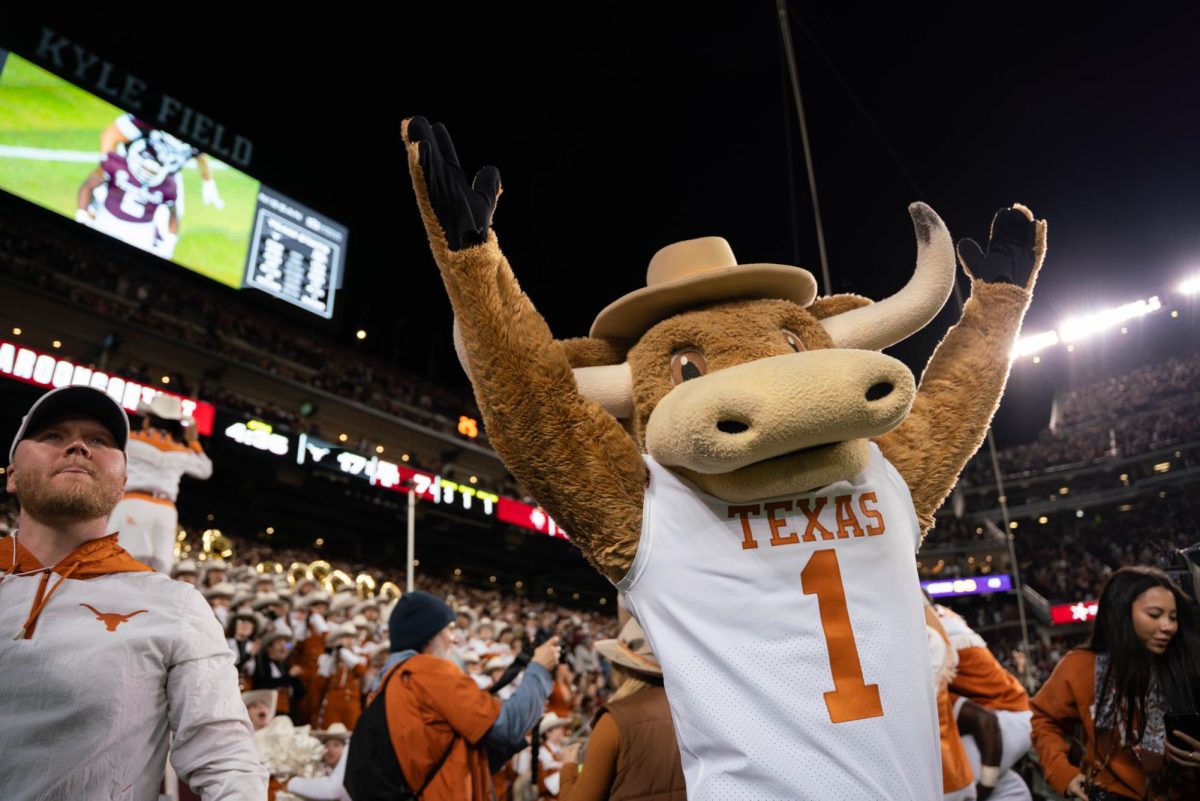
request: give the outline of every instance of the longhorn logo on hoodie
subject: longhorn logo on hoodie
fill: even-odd
[[[138,610],[127,614],[107,613],[98,611],[93,607],[85,603],[81,603],[80,606],[85,607],[94,613],[97,619],[104,622],[107,631],[114,632],[120,624],[126,622],[135,615],[143,613],[148,613],[149,610]]]

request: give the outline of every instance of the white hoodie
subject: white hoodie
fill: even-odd
[[[0,799],[7,801],[58,801],[65,799],[156,801],[164,771],[170,731],[174,733],[171,760],[177,774],[207,801],[261,801],[266,798],[267,772],[258,762],[248,716],[239,694],[232,654],[212,611],[195,587],[152,571],[120,548],[115,534],[82,545],[47,572],[16,538],[0,539]]]

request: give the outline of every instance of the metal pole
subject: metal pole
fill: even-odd
[[[414,588],[415,535],[415,521],[416,489],[411,487],[408,494],[407,517],[407,543],[406,592],[412,592]]]
[[[987,440],[994,472],[1004,527],[1004,532],[1016,591],[1023,647],[1025,655],[1023,674],[1022,678],[1027,689],[1030,687],[1030,663],[1032,659],[1023,591],[1023,584],[1015,548],[1015,537],[1010,526],[1005,492],[992,430],[989,426]]]
[[[833,293],[817,193],[817,189],[804,108],[800,91],[794,50],[785,0],[776,0],[781,31],[790,78],[793,98],[797,112],[807,171],[810,193],[812,201],[824,290],[827,295]]]

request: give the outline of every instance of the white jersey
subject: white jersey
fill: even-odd
[[[190,445],[178,442],[172,438],[157,431],[131,431],[127,446],[128,463],[126,491],[150,491],[165,494],[172,503],[177,499],[181,477],[185,474],[204,481],[212,475],[212,463],[198,444]]]
[[[618,586],[661,663],[691,799],[863,799],[935,799],[942,795],[938,720],[915,557],[920,531],[904,480],[871,442],[868,466],[859,476],[804,494],[735,505],[710,496],[645,456],[650,476],[644,502],[642,534],[634,564]]]

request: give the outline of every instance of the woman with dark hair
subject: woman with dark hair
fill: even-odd
[[[1167,743],[1164,714],[1196,712],[1200,693],[1200,623],[1194,602],[1160,569],[1130,566],[1113,573],[1102,590],[1090,640],[1084,648],[1069,651],[1033,700],[1032,739],[1050,787],[1070,798],[1088,799],[1197,798],[1200,742],[1179,732],[1186,751]],[[1083,764],[1076,766],[1069,761],[1071,739],[1077,727],[1082,733]]]

